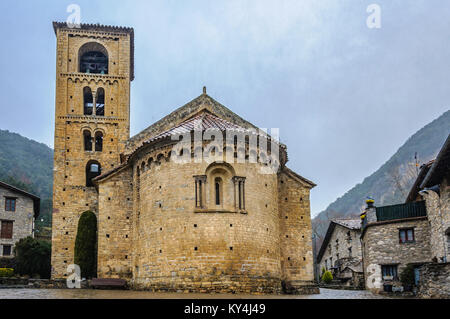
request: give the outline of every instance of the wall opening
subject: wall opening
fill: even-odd
[[[90,87],[84,87],[83,90],[83,101],[84,111],[84,115],[92,115],[93,113],[93,97],[92,92]]]
[[[222,180],[220,177],[216,177],[218,178],[215,178],[215,204],[217,205],[221,205],[222,201]]]
[[[84,146],[84,150],[87,151],[92,151],[92,139],[90,131],[86,130],[84,131],[83,132]]]
[[[102,132],[96,132],[95,135],[95,151],[101,152],[103,148],[103,136]]]
[[[101,173],[101,167],[100,163],[94,160],[92,160],[88,162],[86,166],[86,186],[89,187],[94,186],[93,184],[92,179],[100,175]]]
[[[104,116],[105,112],[105,92],[103,88],[99,88],[97,89],[96,98],[96,116]]]
[[[84,44],[79,51],[79,72],[85,73],[102,74],[108,74],[108,55],[107,51],[104,46],[99,43],[93,42]]]

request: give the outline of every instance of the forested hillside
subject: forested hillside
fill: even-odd
[[[41,212],[37,225],[43,218],[46,225],[50,225],[51,211],[52,185],[53,171],[53,150],[46,145],[24,137],[16,133],[13,133],[6,130],[0,130],[0,180],[35,194],[41,197]]]

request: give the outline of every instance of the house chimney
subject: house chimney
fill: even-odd
[[[374,205],[374,199],[370,197],[367,197],[366,202],[367,206],[363,213],[364,217],[365,218],[367,223],[374,222],[378,221],[377,220],[376,213],[376,208]],[[361,218],[363,219],[362,215]]]

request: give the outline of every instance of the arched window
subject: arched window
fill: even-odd
[[[103,143],[103,136],[102,132],[96,132],[95,135],[95,151],[101,152],[102,151]]]
[[[79,71],[83,73],[104,74],[108,74],[108,55],[107,51],[104,46],[98,43],[94,42],[84,44],[79,51]]]
[[[90,131],[86,130],[83,132],[84,144],[84,150],[87,151],[92,151],[92,139]]]
[[[215,178],[215,204],[217,205],[221,205],[222,201],[222,180],[220,177],[216,177],[218,178]]]
[[[98,88],[96,95],[96,115],[99,116],[104,116],[105,112],[104,108],[105,104],[105,93],[103,88]]]
[[[92,115],[93,113],[93,99],[92,92],[90,87],[84,87],[83,90],[83,95],[84,115]]]
[[[88,162],[86,166],[86,185],[87,187],[94,186],[92,182],[92,179],[100,175],[101,173],[101,166],[99,162],[92,160]]]

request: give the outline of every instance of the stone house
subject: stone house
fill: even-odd
[[[431,263],[424,264],[419,270],[419,277],[418,284],[419,288],[418,295],[424,298],[434,297],[441,298],[450,298],[450,195],[450,134],[435,160],[422,167],[418,178],[408,197],[407,201],[422,197],[425,201],[428,219],[430,227],[430,237]]]
[[[321,274],[322,269],[329,270],[333,273],[333,278],[339,280],[343,285],[357,287],[363,286],[362,252],[360,239],[361,229],[361,224],[360,219],[335,219],[330,222],[326,235],[317,256],[317,263]]]
[[[448,277],[450,266],[448,262],[450,242],[450,134],[436,159],[421,166],[420,172],[410,191],[404,204],[379,207],[375,207],[372,201],[367,201],[368,205],[361,216],[362,222],[362,231],[361,235],[366,288],[376,292],[397,290],[401,291],[405,288],[400,281],[400,274],[408,265],[412,265],[414,269],[415,284],[418,288],[418,295],[424,297],[450,297],[450,284]]]
[[[34,236],[34,220],[39,216],[40,202],[40,198],[25,191],[0,181],[0,221],[1,225],[0,232],[0,257],[13,257],[14,253],[14,246],[16,242],[23,238],[30,236]]]
[[[421,169],[425,172],[418,178],[420,185],[419,196],[422,196],[425,201],[428,219],[430,224],[431,232],[430,244],[432,260],[436,262],[450,262],[450,134],[435,160],[427,167]],[[423,176],[423,180],[419,178]]]
[[[134,30],[130,28],[82,24],[77,28],[71,28],[65,23],[53,23],[57,41],[54,172],[52,246],[52,278],[68,277],[68,266],[74,262],[74,251],[78,220],[82,213],[89,210],[96,214],[98,225],[97,278],[123,278],[132,288],[170,291],[275,293],[280,292],[302,293],[319,292],[313,281],[313,266],[310,207],[310,191],[316,184],[287,168],[287,147],[206,94],[206,87],[201,95],[130,138],[130,86],[134,76]]]
[[[375,207],[370,201],[362,216],[362,231],[361,235],[363,256],[363,263],[366,288],[375,292],[386,291],[401,289],[400,274],[410,264],[414,265],[416,270],[425,263],[430,261],[430,227],[427,219],[425,206],[423,201],[404,204],[380,207]]]

